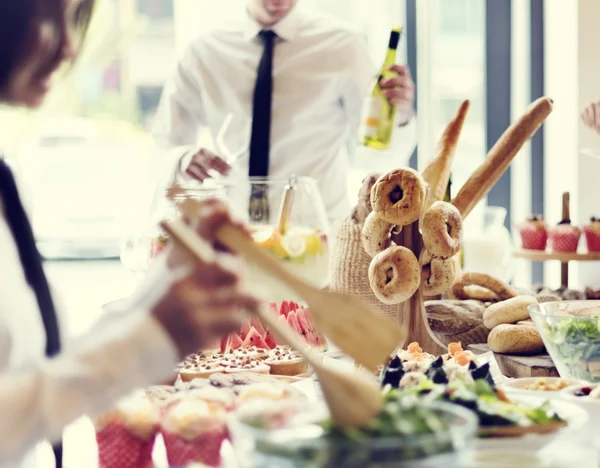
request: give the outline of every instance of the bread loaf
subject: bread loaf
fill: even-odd
[[[538,354],[544,351],[544,344],[536,328],[532,326],[524,325],[500,324],[491,331],[488,337],[488,345],[491,351],[498,353],[514,354],[529,355]]]
[[[482,324],[482,318],[485,308],[482,303],[475,301],[466,301],[441,300],[437,301],[427,301],[425,304],[428,322],[433,332],[439,335],[454,335],[464,333]]]
[[[532,296],[519,296],[491,305],[485,310],[483,316],[483,322],[486,327],[491,330],[499,324],[513,324],[519,321],[529,319],[528,305],[529,306],[537,303],[537,299]]]

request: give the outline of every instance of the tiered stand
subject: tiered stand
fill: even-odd
[[[567,252],[565,253],[561,252],[539,251],[523,249],[516,249],[513,253],[514,257],[536,262],[557,261],[561,262],[561,286],[565,287],[569,287],[569,262],[592,261],[600,261],[600,252]],[[570,219],[570,195],[567,191],[562,198],[562,219]]]

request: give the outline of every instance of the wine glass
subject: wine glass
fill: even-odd
[[[230,111],[226,116],[217,134],[215,144],[220,155],[229,165],[233,165],[249,150],[252,128],[252,119]]]
[[[325,207],[315,180],[308,177],[276,178],[260,178],[250,177],[232,184],[228,188],[228,201],[233,212],[250,225],[251,233],[255,242],[267,250],[289,270],[296,275],[319,288],[326,288],[329,284],[329,248],[328,243],[329,225]],[[254,264],[244,263],[244,275],[248,288],[265,300],[279,303],[285,300],[304,301],[277,280],[261,273]],[[280,214],[286,192],[292,187],[294,192],[285,229],[279,229]]]

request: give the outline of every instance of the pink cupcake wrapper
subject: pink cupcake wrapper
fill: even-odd
[[[521,229],[520,233],[522,241],[522,246],[524,249],[535,250],[545,250],[546,248],[548,236],[546,231],[527,229]]]
[[[550,241],[552,248],[555,252],[577,252],[580,236],[580,234],[572,233],[567,234],[550,234]]]
[[[600,252],[600,235],[593,231],[589,229],[584,228],[584,232],[586,239],[587,247],[589,252]]]
[[[207,432],[190,441],[178,435],[164,431],[162,433],[166,449],[168,462],[172,466],[184,466],[190,463],[199,462],[212,467],[219,467],[221,464],[221,449],[222,443],[229,437],[227,428],[223,428]]]
[[[99,468],[153,468],[152,455],[155,436],[147,440],[140,439],[124,426],[120,424],[110,424],[96,434],[96,438],[98,447],[99,463]]]

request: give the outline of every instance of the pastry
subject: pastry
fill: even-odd
[[[96,439],[98,447],[99,465],[103,468],[138,468],[152,465],[152,454],[155,437],[158,432],[160,421],[160,407],[149,398],[144,396],[127,398],[119,403],[116,408],[97,419],[94,423],[96,430]]]
[[[508,128],[488,153],[485,160],[462,187],[452,202],[458,209],[464,221],[473,209],[487,194],[500,178],[522,147],[535,133],[552,111],[553,101],[545,96],[533,102],[525,111],[523,115]]]
[[[178,369],[179,375],[184,382],[189,382],[195,379],[202,379],[210,377],[213,373],[226,372],[220,361],[216,362],[209,362],[193,364],[185,364]]]
[[[164,415],[161,426],[161,432],[164,440],[169,466],[185,466],[194,462],[200,462],[212,467],[221,467],[221,445],[229,437],[226,422],[226,412],[222,410],[216,410],[207,403],[201,400],[193,398],[189,398],[180,401],[169,408]]]
[[[371,197],[372,206],[378,217],[395,226],[406,226],[418,220],[421,214],[426,195],[426,189],[424,181],[419,173],[409,168],[393,170],[376,181],[372,188]]]
[[[571,224],[571,220],[566,219],[561,221],[558,225],[549,230],[549,239],[551,248],[555,252],[577,252],[581,232],[579,228]]]
[[[258,374],[269,374],[270,370],[268,365],[264,364],[264,362],[248,357],[225,357],[220,363],[222,371],[226,374],[233,374],[243,372],[250,372]]]
[[[485,303],[487,298],[482,299],[480,295],[476,295],[469,291],[470,287],[475,286],[482,288],[490,293],[489,298],[495,301],[502,301],[517,296],[516,292],[512,287],[501,281],[489,275],[481,273],[465,273],[452,285],[452,292],[456,298],[463,300],[470,299],[483,300]]]
[[[585,289],[585,293],[586,299],[591,300],[596,300],[600,299],[600,290],[594,289],[590,287],[586,287]]]
[[[468,112],[470,107],[470,103],[467,99],[460,106],[455,117],[447,126],[438,144],[437,154],[426,166],[422,173],[423,178],[432,191],[431,195],[432,201],[437,201],[442,199],[449,181],[452,163],[460,135]]]
[[[351,217],[354,223],[362,226],[370,213],[372,212],[371,195],[371,190],[376,181],[382,176],[378,173],[370,173],[363,179],[361,188],[358,194],[358,202],[352,213]]]
[[[425,250],[423,250],[420,259],[422,275],[422,281],[424,289],[424,296],[429,297],[445,294],[449,290],[455,279],[456,275],[456,264],[453,259],[431,258],[431,255]]]
[[[270,367],[270,372],[272,375],[295,376],[307,373],[308,371],[308,365],[301,355],[286,346],[279,346],[271,351],[264,363]]]
[[[361,239],[364,250],[369,256],[373,257],[386,249],[392,245],[392,240],[391,236],[394,226],[390,224],[386,221],[378,217],[375,212],[371,212],[367,217],[364,223],[361,233]]]
[[[494,352],[498,353],[513,354],[532,355],[541,353],[544,349],[544,344],[536,328],[531,326],[525,325],[502,324],[495,327],[490,333],[488,337],[488,347]]]
[[[546,249],[548,237],[547,227],[541,215],[534,215],[529,218],[519,228],[523,249],[536,250],[544,251]]]
[[[458,209],[451,204],[441,201],[434,203],[426,212],[423,218],[422,225],[422,230],[423,240],[426,250],[434,257],[445,259],[449,259],[460,251],[462,240],[462,220]]]
[[[411,250],[404,247],[397,246],[393,246],[374,257],[370,264],[368,272],[369,281],[374,294],[382,302],[389,305],[401,303],[410,298],[419,288],[421,276],[421,270],[419,262]]]
[[[520,321],[530,319],[528,308],[529,306],[538,303],[537,299],[532,296],[518,296],[507,300],[490,305],[485,311],[483,315],[483,322],[486,327],[491,330],[500,324],[513,324]]]
[[[589,224],[583,226],[583,232],[586,238],[587,248],[589,252],[600,252],[600,218],[592,217]]]

